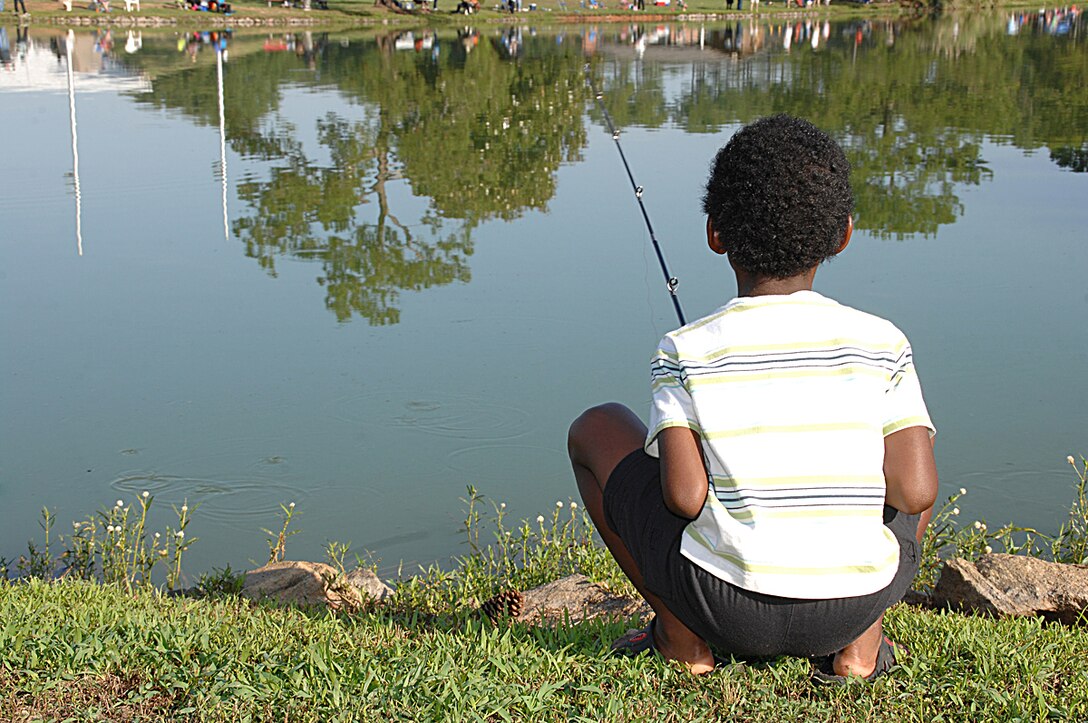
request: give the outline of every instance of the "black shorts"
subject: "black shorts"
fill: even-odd
[[[854,640],[907,592],[918,568],[919,553],[915,535],[919,518],[885,506],[885,523],[900,543],[899,566],[894,579],[885,589],[865,596],[818,600],[783,598],[750,591],[729,584],[685,558],[680,552],[682,533],[690,521],[666,509],[661,492],[659,460],[638,449],[618,463],[606,485],[603,500],[605,521],[621,538],[641,570],[646,585],[686,625],[718,650],[740,657],[769,657],[779,655],[816,656],[836,652]]]

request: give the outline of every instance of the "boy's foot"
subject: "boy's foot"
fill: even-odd
[[[726,666],[728,662],[713,655],[711,664],[699,662],[694,663],[667,655],[659,649],[654,638],[654,632],[656,617],[643,629],[631,629],[612,643],[610,651],[613,656],[633,657],[644,654],[659,655],[667,660],[678,660],[684,664],[690,672],[696,675],[701,675],[711,672],[716,668]]]
[[[811,676],[812,681],[823,685],[838,686],[846,685],[851,680],[860,680],[870,684],[893,669],[898,665],[897,655],[907,653],[906,648],[890,640],[887,636],[882,636],[877,652],[876,663],[873,672],[867,676],[847,676],[835,674],[833,667],[834,655],[827,656],[814,660]]]

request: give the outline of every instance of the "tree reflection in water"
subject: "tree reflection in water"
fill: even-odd
[[[985,140],[1030,151],[1046,146],[1054,163],[1074,171],[1088,171],[1088,95],[1083,92],[1088,60],[1080,45],[1051,37],[1038,21],[993,13],[929,21],[863,21],[834,25],[810,21],[677,28],[618,25],[539,35],[527,29],[467,30],[439,38],[428,32],[331,41],[329,36],[302,34],[301,53],[262,54],[259,41],[234,40],[225,81],[227,138],[235,152],[270,162],[268,177],[243,181],[237,191],[248,209],[232,226],[248,254],[275,276],[277,256],[320,262],[327,306],[343,322],[357,315],[376,325],[399,321],[399,292],[470,280],[473,230],[488,219],[515,220],[529,210],[545,210],[555,191],[559,165],[578,160],[586,141],[585,115],[602,126],[587,96],[583,70],[587,55],[616,124],[714,134],[770,113],[787,112],[805,117],[839,137],[853,163],[859,227],[882,239],[931,235],[963,214],[959,193],[992,177],[981,151]],[[301,84],[335,92],[366,109],[362,122],[331,112],[315,122],[320,151],[308,156],[297,139],[299,129],[271,121],[281,101],[283,86]],[[214,124],[214,65],[199,62],[183,70],[156,68],[153,92],[139,100],[182,110],[203,123]],[[403,183],[428,204],[420,218],[406,218],[391,200],[390,184]],[[145,46],[137,61],[154,67],[163,61]],[[377,214],[363,214],[361,206],[377,203]]]
[[[576,159],[584,143],[582,82],[566,72],[578,60],[574,51],[560,48],[525,54],[515,63],[500,59],[500,47],[487,43],[456,42],[448,53],[396,53],[393,38],[381,38],[362,47],[327,47],[321,70],[323,83],[332,83],[344,95],[374,109],[365,122],[348,122],[333,112],[318,122],[318,141],[331,160],[321,167],[308,158],[297,143],[281,143],[282,157],[269,179],[240,184],[239,197],[249,204],[250,214],[234,223],[234,232],[245,244],[246,252],[274,275],[277,255],[321,262],[327,307],[343,322],[356,314],[377,325],[399,322],[398,293],[471,279],[472,229],[490,218],[513,220],[529,209],[544,209],[555,191],[555,173],[561,163]],[[406,180],[415,195],[431,199],[423,218],[402,220],[391,206],[388,185]],[[377,219],[373,224],[360,221],[359,204],[378,203]],[[277,145],[271,142],[249,144],[263,149]]]

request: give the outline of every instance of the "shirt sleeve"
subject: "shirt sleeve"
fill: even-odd
[[[904,341],[885,395],[885,411],[883,425],[883,435],[887,436],[897,431],[914,426],[925,426],[933,437],[936,431],[924,401],[920,384],[913,362],[910,344]]]
[[[680,361],[673,339],[667,335],[661,342],[651,361],[651,387],[652,397],[649,430],[644,447],[647,454],[655,457],[659,456],[657,437],[662,430],[671,427],[682,427],[692,429],[699,432],[701,428],[695,414],[691,396],[686,384],[686,374]]]

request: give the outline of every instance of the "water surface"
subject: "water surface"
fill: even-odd
[[[587,404],[614,399],[646,411],[649,353],[675,320],[619,158],[585,82],[585,63],[615,122],[691,319],[712,310],[736,293],[728,268],[704,246],[699,198],[709,158],[741,123],[780,110],[806,116],[841,139],[854,165],[858,228],[847,252],[818,273],[818,291],[893,320],[909,334],[939,436],[937,450],[943,488],[971,490],[964,514],[1055,529],[1071,497],[1066,455],[1088,453],[1085,208],[1088,191],[1088,52],[1080,17],[1031,14],[892,23],[827,23],[820,19],[679,26],[608,25],[551,30],[522,27],[385,35],[288,34],[215,36],[4,30],[10,60],[0,76],[6,131],[0,153],[7,180],[0,208],[0,555],[16,556],[39,531],[33,516],[47,504],[63,523],[149,489],[160,503],[199,503],[189,570],[259,560],[279,503],[295,501],[302,512],[289,554],[316,558],[328,538],[373,551],[388,571],[398,560],[428,561],[459,553],[460,498],[471,483],[519,517],[533,517],[575,493],[565,458],[566,425]]]

